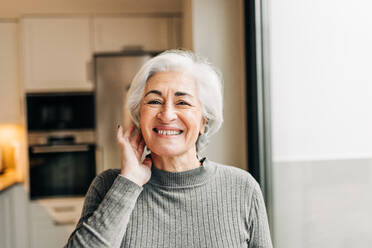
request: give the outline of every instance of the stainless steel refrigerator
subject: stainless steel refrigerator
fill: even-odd
[[[126,96],[131,81],[135,74],[144,63],[157,53],[155,52],[146,52],[142,51],[136,52],[130,52],[103,54],[98,54],[94,56],[95,72],[96,115],[97,151],[97,173],[110,168],[120,168],[120,163],[121,155],[119,147],[116,140],[117,125],[123,125],[126,130],[130,123],[128,112],[125,108]]]

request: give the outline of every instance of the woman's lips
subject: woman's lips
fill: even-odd
[[[169,128],[169,127],[167,128],[153,128],[153,130],[154,132],[163,136],[172,136],[179,135],[183,133],[183,130],[173,128]]]

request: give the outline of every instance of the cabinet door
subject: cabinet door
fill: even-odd
[[[13,247],[14,242],[14,238],[13,234],[14,230],[13,223],[11,219],[13,215],[12,212],[11,199],[11,195],[9,189],[7,189],[1,192],[0,193],[0,243],[0,247],[6,248],[10,248]]]
[[[170,18],[162,17],[97,17],[93,19],[94,35],[94,52],[104,52],[121,51],[128,47],[140,47],[144,50],[152,50],[159,51],[168,49],[171,45],[170,35],[169,34],[171,30],[169,23]]]
[[[25,248],[29,247],[29,217],[28,212],[29,204],[28,197],[28,192],[25,188],[25,186],[21,184],[13,185],[10,190],[12,202],[11,206],[13,214],[11,218],[13,228],[12,235],[14,237],[14,241],[13,248]]]
[[[28,230],[27,201],[27,193],[22,185],[14,185],[9,188],[4,190],[0,192],[0,248],[24,248],[28,247]]]
[[[169,35],[169,40],[170,44],[169,45],[169,49],[170,49],[182,48],[182,19],[179,17],[171,17],[169,21],[170,30]]]
[[[89,63],[92,59],[90,36],[90,22],[88,17],[67,17],[63,18],[28,18],[22,19],[22,39],[24,70],[24,87],[27,92],[59,91],[92,90],[94,85],[89,78]]]
[[[30,206],[31,248],[48,247],[63,247],[67,242],[69,237],[75,228],[80,217],[83,206],[84,198],[57,198],[53,199],[47,199],[31,201]]]
[[[21,102],[21,94],[19,85],[18,68],[19,64],[18,55],[18,24],[10,22],[0,22],[0,104],[1,108],[0,115],[0,123],[20,123],[22,119]]]

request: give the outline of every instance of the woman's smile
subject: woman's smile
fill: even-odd
[[[161,137],[175,137],[181,135],[183,132],[183,130],[177,128],[167,127],[158,126],[154,128],[153,127],[153,131]]]

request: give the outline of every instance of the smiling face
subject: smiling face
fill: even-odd
[[[199,99],[195,80],[186,74],[181,72],[171,71],[166,72],[157,72],[147,82],[141,102],[140,111],[140,126],[144,140],[148,148],[154,153],[160,156],[179,156],[185,154],[189,154],[193,156],[196,154],[196,143],[199,133],[203,133],[205,121],[202,115],[202,107]]]

